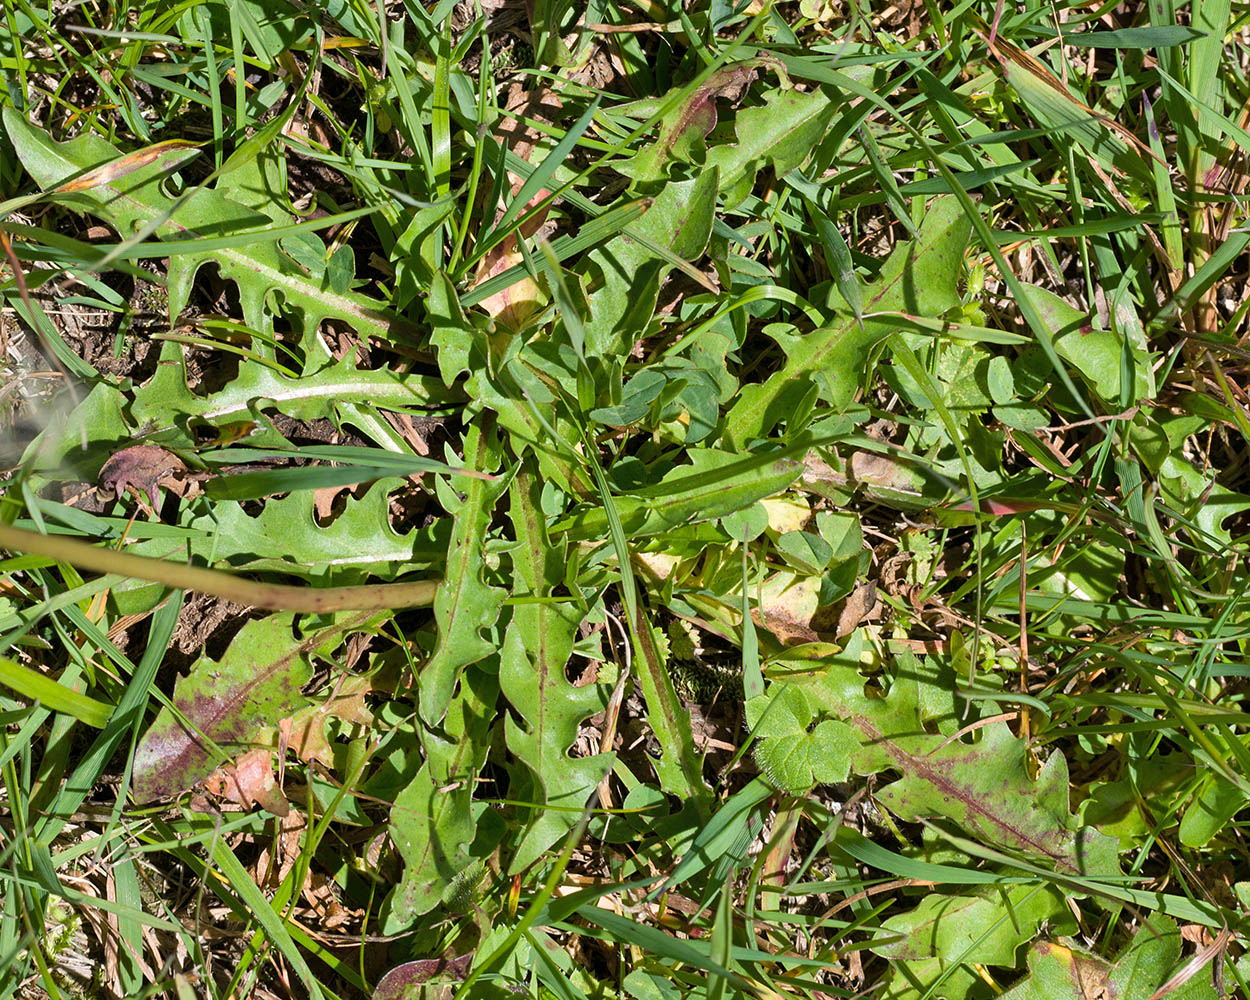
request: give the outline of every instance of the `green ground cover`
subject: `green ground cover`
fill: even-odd
[[[15,997],[536,997],[551,1000],[1244,997],[1250,878],[1243,810],[1250,795],[1248,390],[1250,5],[1226,0],[1133,4],[708,0],[397,2],[4,2],[0,36],[0,881],[0,989]]]

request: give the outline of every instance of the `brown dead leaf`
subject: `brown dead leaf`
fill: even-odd
[[[177,456],[163,448],[152,445],[136,445],[121,450],[110,457],[101,468],[97,480],[98,485],[101,489],[114,492],[117,498],[122,499],[129,487],[140,493],[146,493],[154,508],[159,502],[159,486],[171,487],[179,483],[178,474],[186,471],[186,466]]]
[[[923,478],[911,466],[888,455],[865,451],[857,451],[850,456],[849,467],[852,481],[858,484],[875,486],[910,493],[920,493],[923,487]]]
[[[160,163],[163,169],[172,170],[199,153],[199,144],[184,140],[167,140],[126,155],[64,182],[55,191],[62,194],[80,192],[113,183],[133,172],[149,165]]]
[[[1110,1000],[1114,995],[1110,979],[1110,967],[1100,960],[1073,953],[1073,976],[1084,1000]]]
[[[293,810],[280,820],[280,836],[263,847],[253,868],[253,876],[258,886],[266,888],[277,888],[287,876],[303,849],[303,840],[308,828],[307,818],[301,813]]]
[[[334,766],[333,749],[326,736],[326,726],[332,717],[364,726],[372,725],[373,716],[366,704],[365,697],[373,688],[374,678],[369,675],[343,674],[336,688],[322,704],[303,709],[279,723],[279,728],[289,747],[294,750],[299,758],[306,761],[316,760],[328,768]]]
[[[584,64],[572,72],[571,79],[575,82],[592,89],[610,91],[627,85],[623,83],[630,75],[617,53],[616,47],[603,41],[602,37],[605,33],[599,29],[604,26],[589,24],[585,28],[601,36],[600,41],[596,42]]]
[[[724,713],[719,711],[717,705],[706,707],[696,702],[688,702],[683,699],[683,704],[690,716],[690,728],[695,747],[701,753],[717,750],[732,754],[738,747],[732,741],[739,721],[735,711],[732,722],[726,720]]]
[[[835,500],[853,488],[845,472],[830,465],[815,449],[810,449],[804,457],[803,462],[804,466],[801,482],[802,488],[806,491],[825,498]]]
[[[839,614],[836,633],[838,639],[842,639],[850,635],[875,610],[877,603],[876,585],[871,581],[865,581],[858,584],[853,592],[847,597]]]
[[[1179,929],[1182,939],[1201,948],[1209,946],[1214,939],[1206,927],[1196,924],[1183,924]]]
[[[497,134],[510,150],[523,160],[529,161],[539,140],[539,133],[525,121],[531,119],[551,125],[558,123],[563,111],[563,100],[555,90],[545,87],[529,90],[524,89],[518,82],[510,86],[505,105],[508,116],[497,129]],[[508,175],[512,194],[515,195],[524,182],[523,178],[509,171]]]
[[[323,873],[310,873],[302,892],[303,898],[318,918],[319,930],[330,931],[343,926],[352,918],[353,913],[342,905],[338,895],[336,883],[331,882]]]
[[[322,522],[326,522],[331,518],[335,501],[339,494],[351,490],[346,486],[331,486],[314,489],[313,494],[314,507],[317,518]]]
[[[908,576],[908,569],[914,560],[914,553],[903,551],[898,551],[883,560],[878,577],[883,590],[890,596],[895,597],[901,596],[909,592],[912,584]]]
[[[556,123],[564,106],[558,94],[546,88],[525,92],[515,85],[510,92],[507,107],[514,114],[498,130],[499,139],[522,160],[530,161],[540,137],[539,132],[526,123],[526,119]],[[486,298],[480,304],[493,319],[511,329],[518,330],[545,305],[543,293],[535,281],[527,275],[509,287]],[[532,237],[546,221],[547,213],[545,209],[525,221],[519,230],[491,249],[479,264],[474,281],[475,286],[521,263],[523,259],[517,237]],[[551,195],[551,191],[544,188],[536,192],[518,214],[523,214]],[[515,198],[525,179],[509,171],[508,177],[511,194]],[[505,206],[501,203],[496,209],[496,219],[502,216]]]
[[[916,38],[924,26],[926,10],[922,0],[895,0],[880,15],[883,26],[909,40]]]
[[[420,417],[416,419],[407,414],[384,411],[384,415],[391,424],[413,448],[417,455],[425,458],[430,454],[429,439],[437,430],[442,422],[439,418]]]
[[[278,785],[272,769],[272,750],[262,748],[242,754],[234,764],[220,768],[204,780],[204,788],[211,795],[222,797],[247,809],[257,805],[276,816],[285,817],[290,813],[290,806]]]

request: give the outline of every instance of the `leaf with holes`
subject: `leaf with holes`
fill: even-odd
[[[515,712],[506,717],[507,748],[532,772],[532,790],[522,798],[534,803],[525,833],[510,864],[513,872],[524,870],[554,844],[578,821],[583,806],[613,760],[610,754],[574,758],[568,754],[584,718],[606,709],[613,678],[602,673],[594,682],[577,688],[566,677],[565,670],[582,616],[577,604],[553,597],[553,591],[563,583],[566,570],[566,545],[550,541],[540,503],[541,483],[530,473],[520,472],[511,485],[511,518],[518,546],[513,551],[513,608],[500,659],[500,685]]]
[[[135,390],[130,416],[139,426],[169,429],[157,434],[161,443],[174,447],[190,445],[189,423],[194,422],[218,426],[240,420],[256,420],[265,410],[274,409],[294,419],[307,420],[325,419],[354,421],[344,407],[364,405],[395,411],[423,408],[452,399],[437,377],[382,369],[359,371],[346,361],[331,362],[310,376],[292,378],[260,362],[242,366],[238,376],[218,391],[199,396],[188,387],[176,344],[166,344],[162,350],[162,364],[149,382]],[[248,443],[258,447],[287,443],[276,435],[261,433],[250,438]]]
[[[144,162],[134,153],[127,155],[93,132],[56,143],[47,133],[29,124],[18,112],[6,107],[3,112],[4,127],[23,165],[40,186],[71,207],[107,221],[126,240],[146,230],[170,246],[169,305],[171,318],[175,318],[187,304],[195,274],[205,263],[216,263],[224,276],[237,283],[244,320],[253,329],[271,334],[273,312],[266,304],[272,292],[280,292],[286,309],[300,314],[306,336],[325,318],[342,321],[363,336],[389,340],[415,337],[417,329],[386,311],[378,301],[355,293],[334,291],[325,280],[315,279],[277,246],[281,231],[266,237],[266,231],[275,228],[273,214],[260,214],[212,189],[196,189],[177,199],[163,191],[172,166],[170,156],[155,156]],[[306,361],[316,368],[331,360],[324,348],[315,349],[310,336],[304,338]],[[209,249],[196,249],[197,244],[210,240]]]
[[[216,501],[210,510],[191,520],[186,538],[155,537],[130,545],[127,552],[158,558],[189,555],[221,567],[252,572],[278,572],[307,580],[332,581],[337,585],[363,583],[369,576],[391,581],[403,573],[441,566],[446,556],[451,525],[443,521],[400,534],[392,527],[389,511],[390,495],[401,481],[391,476],[372,484],[359,499],[349,496],[342,511],[328,524],[319,523],[313,491],[302,491],[267,500],[262,510],[253,517],[236,501]],[[131,578],[112,589],[113,599],[121,613],[136,613],[151,608],[165,592],[162,586]]]
[[[508,485],[505,475],[492,480],[468,479],[464,498],[458,497],[446,482],[436,481],[440,502],[454,516],[454,527],[447,551],[446,572],[435,596],[434,612],[438,627],[438,645],[420,673],[420,715],[430,726],[437,725],[446,710],[461,669],[490,655],[495,647],[481,632],[495,624],[507,592],[484,581],[484,547],[495,504]],[[493,426],[485,431],[475,425],[468,430],[464,443],[465,467],[488,473],[497,471],[501,450]]]

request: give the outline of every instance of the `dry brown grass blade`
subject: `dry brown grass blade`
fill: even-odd
[[[1013,66],[1028,73],[1054,92],[1055,96],[1069,103],[1075,108],[1104,125],[1144,156],[1165,166],[1165,162],[1125,126],[1113,119],[1096,111],[1073,96],[1064,84],[1038,58],[1000,37],[982,35],[983,39],[996,59],[1006,68]]]

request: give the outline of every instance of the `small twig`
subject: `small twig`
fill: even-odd
[[[1119,413],[1096,417],[1059,425],[1054,425],[1038,429],[1054,432],[1059,432],[1089,425],[1108,423],[1120,420],[1129,421],[1136,415],[1140,408],[1139,406],[1133,406]]]
[[[901,888],[924,887],[932,887],[938,883],[928,880],[909,878],[901,878],[877,885],[861,891],[840,901],[820,916],[820,922],[830,919],[842,910],[860,901],[881,893]]]

